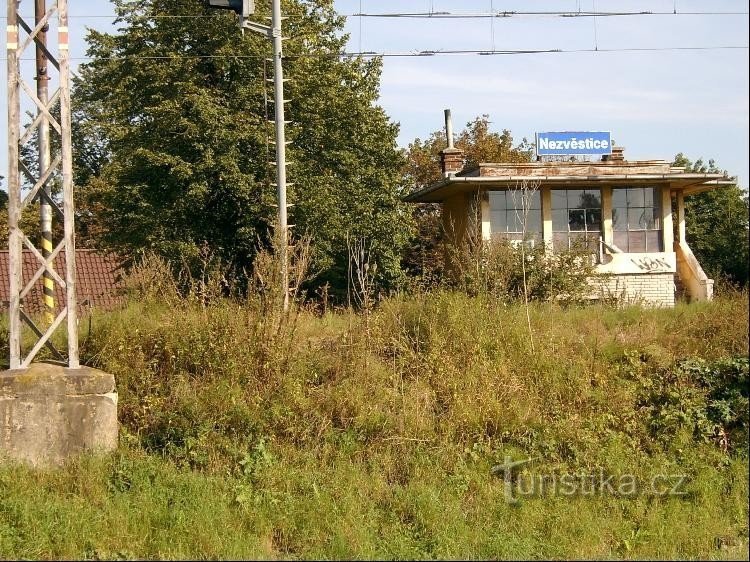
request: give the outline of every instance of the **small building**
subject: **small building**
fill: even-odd
[[[447,121],[448,147],[440,153],[443,179],[405,197],[405,201],[417,203],[442,203],[443,230],[453,233],[448,243],[456,243],[468,236],[476,215],[482,240],[503,239],[531,245],[543,244],[547,252],[555,253],[578,244],[589,248],[597,272],[607,275],[593,281],[592,297],[613,297],[660,306],[674,306],[677,289],[691,301],[710,300],[713,294],[713,281],[707,277],[688,245],[686,239],[684,206],[685,198],[730,182],[721,174],[690,173],[663,160],[626,161],[623,148],[608,146],[596,161],[571,158],[544,161],[542,156],[529,163],[483,163],[465,170],[463,153],[453,146],[449,115]],[[583,150],[590,150],[591,143],[581,143]]]

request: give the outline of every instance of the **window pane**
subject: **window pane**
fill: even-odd
[[[567,209],[563,208],[564,209],[553,209],[552,213],[553,231],[562,232],[568,232],[568,216]]]
[[[627,190],[623,188],[614,188],[613,191],[612,203],[613,207],[623,207],[623,208],[627,206],[627,195],[626,197]]]
[[[619,231],[614,233],[614,243],[618,248],[624,252],[629,252],[628,245],[628,238],[629,234],[625,231]]]
[[[568,233],[553,233],[553,251],[557,252],[564,251],[568,249]]]
[[[621,208],[613,208],[613,224],[614,230],[619,231],[627,231],[627,209],[623,207]]]
[[[529,211],[527,218],[527,227],[526,229],[527,233],[538,233],[542,231],[541,211],[533,209]]]
[[[506,209],[506,193],[503,191],[489,191],[489,197],[490,207],[491,211],[498,211]]]
[[[635,231],[629,233],[629,252],[646,252],[646,231]]]
[[[644,214],[645,209],[641,208],[629,208],[628,211],[628,226],[630,230],[643,230],[646,226],[646,218]]]
[[[491,213],[491,233],[505,233],[507,229],[506,215],[505,211],[494,211],[494,209]]]
[[[569,220],[568,218],[569,227],[570,231],[585,231],[585,211],[582,209],[575,209],[568,212]]]
[[[508,209],[519,209],[523,207],[523,195],[521,191],[517,190],[509,190],[506,194]]]
[[[658,209],[654,209],[653,222],[653,229],[656,230],[661,230],[661,221],[660,210]]]
[[[586,222],[588,231],[599,231],[601,228],[601,209],[586,209]]]
[[[646,232],[646,251],[651,252],[658,252],[663,251],[661,242],[662,238],[661,232],[657,230]]]
[[[553,210],[558,209],[567,209],[567,192],[564,190],[556,190],[552,189],[551,192],[551,202]]]
[[[643,219],[644,228],[649,229],[655,229],[654,223],[655,225],[654,216],[654,212],[653,208],[645,208],[642,215]]]
[[[583,199],[584,190],[574,189],[576,190],[567,190],[568,204],[569,209],[584,208]]]
[[[657,201],[657,196],[655,188],[644,188],[644,206],[650,207],[654,207],[654,202]]]
[[[507,223],[509,232],[522,232],[522,217],[523,215],[521,211],[513,210],[507,210]]]
[[[629,188],[627,196],[628,198],[628,207],[641,207],[645,206],[644,199],[644,188]]]
[[[532,192],[529,199],[530,203],[529,208],[539,210],[541,209],[541,196],[539,190]]]
[[[583,204],[580,206],[587,208],[601,208],[601,201],[600,190],[586,190],[583,195],[581,199]]]

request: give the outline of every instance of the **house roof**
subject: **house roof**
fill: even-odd
[[[87,249],[76,249],[76,295],[79,306],[85,308],[92,307],[106,309],[112,309],[123,300],[119,292],[121,280],[121,260],[114,254]],[[9,255],[8,250],[0,250],[0,307],[7,308],[10,294]],[[43,287],[41,277],[22,301],[24,312],[33,314],[43,312]],[[24,285],[31,280],[41,264],[29,250],[24,250],[22,254],[22,274]],[[60,252],[54,261],[54,269],[64,278],[66,263],[64,252]],[[64,289],[55,283],[55,304],[58,312],[63,308],[65,299]]]
[[[542,187],[565,188],[580,188],[595,185],[621,186],[642,185],[656,186],[667,185],[674,189],[682,189],[685,196],[709,190],[721,185],[734,183],[722,174],[688,173],[682,167],[674,167],[664,160],[646,161],[568,162],[484,163],[471,170],[444,179],[403,197],[406,202],[439,202],[458,194],[472,192],[479,188],[502,190],[529,183]]]

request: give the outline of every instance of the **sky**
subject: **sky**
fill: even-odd
[[[348,17],[349,51],[373,51],[379,53],[416,53],[422,51],[547,49],[597,51],[484,56],[475,54],[384,58],[380,104],[400,127],[399,142],[403,147],[416,138],[423,138],[443,127],[443,109],[451,108],[457,130],[478,115],[488,114],[494,130],[509,129],[517,141],[541,131],[611,131],[614,142],[624,147],[626,159],[671,159],[680,151],[693,160],[714,158],[720,167],[739,177],[740,186],[748,188],[748,49],[685,50],[610,50],[748,46],[748,15],[675,15],[671,12],[748,12],[748,1],[730,0],[335,0],[336,9],[343,14],[373,13],[448,12],[455,14],[522,11],[666,12],[670,14],[609,17],[562,17],[521,14],[502,18],[398,18]],[[104,0],[69,0],[71,55],[75,60],[85,56],[85,27],[111,31],[112,6]],[[7,176],[7,138],[0,149],[0,175]],[[32,0],[21,0],[22,14],[34,8]],[[0,111],[0,130],[6,130],[6,111]],[[0,90],[0,104],[6,105],[6,89]],[[3,24],[0,42],[5,44]]]

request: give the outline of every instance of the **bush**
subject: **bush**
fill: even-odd
[[[508,240],[496,239],[476,245],[468,242],[451,250],[449,285],[472,295],[487,294],[506,302],[517,300],[524,301],[526,296],[531,301],[559,300],[568,303],[585,301],[593,293],[588,281],[595,276],[595,267],[589,251],[584,247],[575,247],[567,251],[548,253],[542,243],[533,246],[512,243]]]

